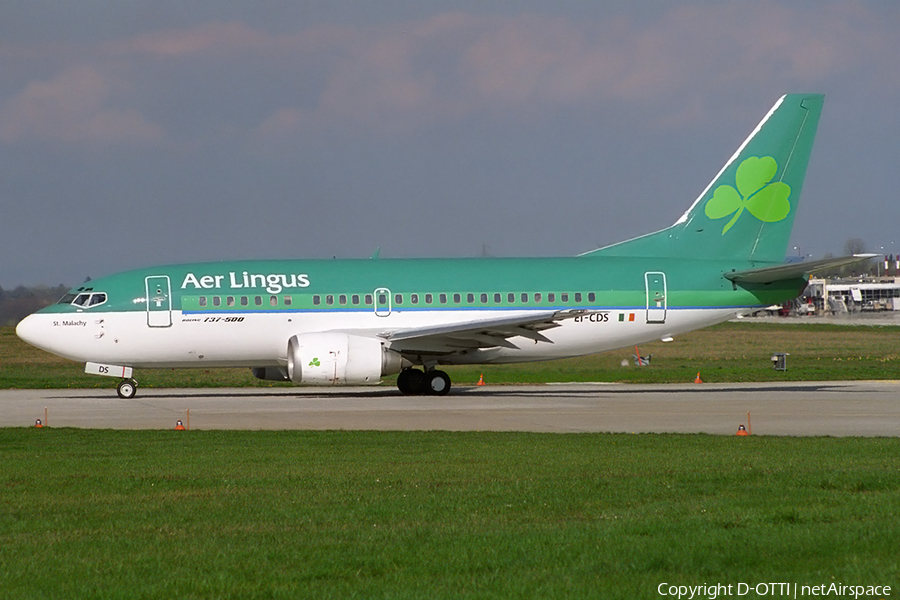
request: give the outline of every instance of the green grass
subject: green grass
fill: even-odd
[[[776,324],[743,322],[724,324],[686,334],[669,343],[655,342],[639,346],[642,355],[652,355],[651,366],[638,368],[633,365],[631,348],[578,358],[524,364],[446,367],[455,385],[473,385],[482,373],[489,384],[601,381],[640,383],[692,382],[698,371],[707,382],[900,379],[900,326],[847,326],[816,324]],[[26,345],[15,336],[13,328],[0,328],[0,388],[19,388],[114,387],[115,380],[83,374],[83,365],[60,359]],[[282,384],[254,379],[248,369],[172,369],[168,370],[138,370],[135,375],[142,387],[270,387]],[[789,352],[787,372],[775,372],[769,359],[774,352]],[[394,377],[387,377],[384,384],[393,385]],[[629,367],[621,367],[621,360],[629,360]]]
[[[690,584],[771,581],[896,585],[900,579],[899,537],[900,471],[897,439],[726,437],[699,435],[652,435],[400,432],[176,432],[4,429],[0,435],[0,590],[9,598],[573,598],[654,598],[660,582]]]
[[[813,585],[835,582],[870,585],[900,585],[899,524],[900,468],[897,439],[737,437],[733,436],[405,432],[272,432],[51,430],[0,429],[0,597],[20,598],[658,598],[657,585],[782,581]],[[654,355],[651,367],[619,366],[632,350],[545,363],[448,369],[457,384],[474,383],[481,372],[489,383],[564,381],[688,382],[700,371],[706,381],[900,379],[899,328],[731,323],[679,337],[674,343],[641,345],[641,353]],[[0,330],[0,387],[112,387],[114,380],[84,375],[81,366],[27,347],[6,327]],[[274,385],[253,379],[246,369],[139,371],[143,387]],[[775,351],[790,352],[787,373],[774,372],[768,357]]]

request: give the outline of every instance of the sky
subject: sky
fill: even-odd
[[[782,93],[824,92],[826,99],[789,251],[800,256],[841,255],[848,240],[859,237],[869,251],[900,254],[900,2],[686,0],[671,2],[583,0],[488,2],[233,0],[135,2],[7,0],[0,31],[0,286],[76,284],[118,271],[161,264],[238,259],[368,257],[379,247],[382,257],[573,255],[668,226],[679,218]]]

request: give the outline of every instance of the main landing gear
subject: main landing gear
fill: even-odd
[[[443,371],[432,369],[424,372],[420,370],[412,368],[406,368],[398,375],[397,382],[398,389],[404,394],[409,395],[445,395],[449,392],[451,385],[450,377]]]
[[[134,379],[125,379],[120,382],[117,387],[117,393],[120,398],[125,399],[130,399],[136,396],[137,390],[137,383]]]

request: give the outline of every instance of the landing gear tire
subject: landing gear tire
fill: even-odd
[[[425,374],[417,369],[409,368],[404,370],[398,375],[397,382],[397,386],[401,393],[408,395],[417,395],[425,392]]]
[[[123,399],[130,399],[136,396],[137,390],[137,382],[132,379],[125,379],[118,384],[117,391],[118,396]]]
[[[437,370],[433,370],[425,373],[425,393],[429,395],[437,395],[442,396],[448,394],[451,386],[451,381],[449,375],[443,371]]]

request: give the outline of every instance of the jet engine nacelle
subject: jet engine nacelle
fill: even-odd
[[[399,353],[385,347],[380,340],[341,333],[325,332],[295,335],[289,339],[287,358],[287,370],[289,379],[295,384],[332,385],[345,385],[377,383],[383,375],[399,373],[404,365],[404,361]]]

